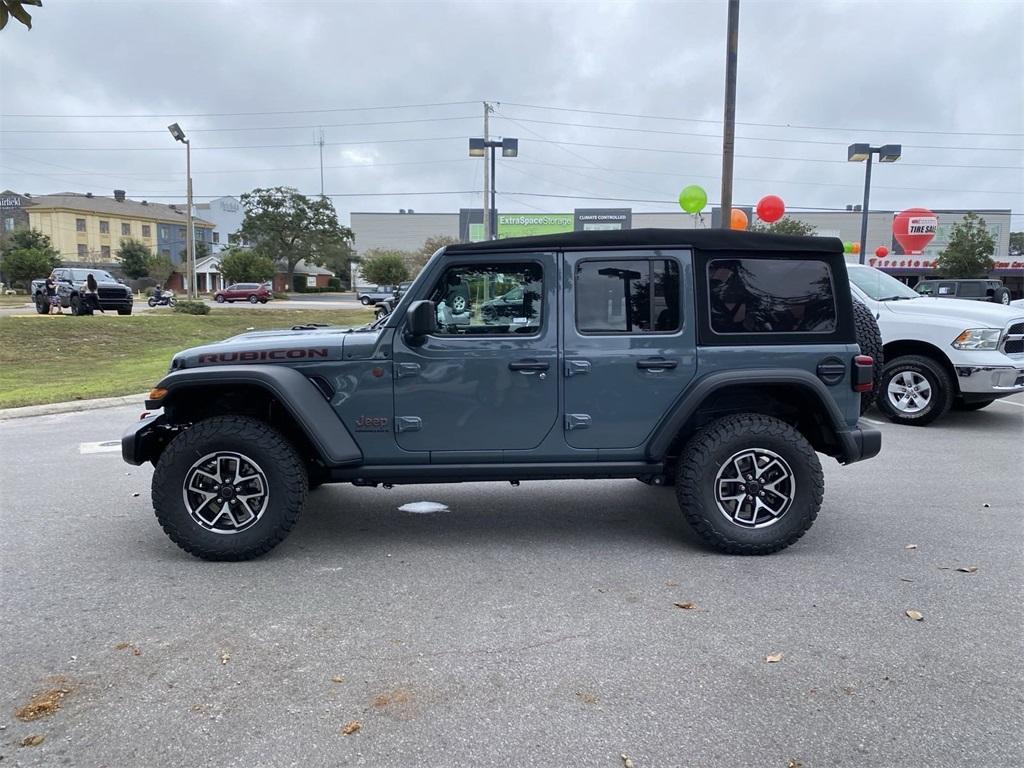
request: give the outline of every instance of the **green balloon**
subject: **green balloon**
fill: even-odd
[[[845,242],[844,245],[844,252],[848,253],[852,253],[853,246],[851,242]]]
[[[692,214],[696,214],[703,210],[707,203],[707,194],[705,190],[698,185],[689,185],[680,192],[678,199],[680,207],[686,212]]]

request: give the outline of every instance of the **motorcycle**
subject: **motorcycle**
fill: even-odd
[[[164,306],[175,306],[176,302],[175,294],[169,290],[162,290],[154,289],[147,302],[149,307]]]

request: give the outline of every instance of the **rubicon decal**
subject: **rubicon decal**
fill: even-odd
[[[257,350],[199,354],[198,365],[209,365],[276,361],[287,361],[329,359],[328,348],[293,348],[291,349]]]

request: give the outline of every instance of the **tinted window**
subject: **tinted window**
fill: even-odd
[[[983,284],[979,282],[964,282],[959,285],[958,295],[965,297],[980,297],[985,295],[985,288]]]
[[[679,266],[675,260],[636,260],[615,261],[581,261],[576,266],[575,285],[577,329],[584,333],[622,333],[673,332],[680,327],[679,296]]]
[[[708,268],[710,321],[713,332],[721,334],[779,333],[829,333],[836,330],[837,316],[831,272],[826,264],[818,261],[787,259],[730,259],[710,261]]]
[[[954,296],[956,291],[956,286],[952,283],[939,283],[937,291],[938,295],[943,296]]]
[[[471,334],[488,335],[512,333],[536,333],[542,325],[543,301],[543,270],[539,264],[529,262],[496,264],[468,264],[449,267],[435,287],[429,298],[437,305],[438,334]]]

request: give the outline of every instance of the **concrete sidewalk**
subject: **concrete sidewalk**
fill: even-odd
[[[138,405],[141,411],[144,407],[144,402],[148,393],[124,396],[71,401],[4,409],[0,409],[0,421],[38,416],[92,410],[128,405]]]

